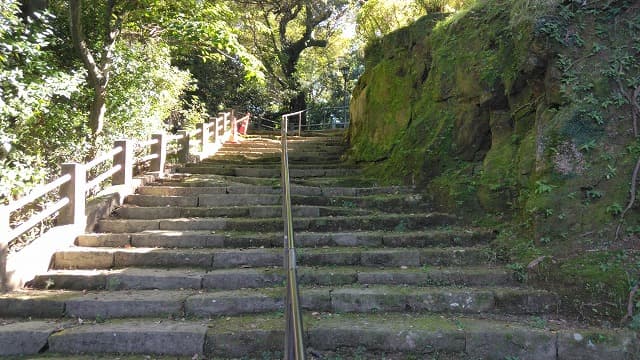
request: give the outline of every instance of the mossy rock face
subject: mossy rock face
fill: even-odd
[[[440,20],[427,17],[372,44],[367,51],[366,70],[354,91],[351,105],[350,158],[357,162],[370,162],[366,173],[383,183],[409,183],[424,189],[425,197],[435,209],[462,213],[466,219],[497,223],[512,235],[503,237],[498,246],[511,260],[525,265],[540,255],[552,255],[556,258],[582,258],[588,249],[633,248],[640,240],[640,200],[629,207],[631,175],[640,154],[640,142],[633,133],[632,106],[629,100],[640,77],[639,39],[640,20],[633,1],[584,2],[568,1],[546,2],[487,0]]]
[[[640,155],[640,145],[635,145],[631,131],[631,107],[617,88],[626,81],[629,85],[639,75],[640,67],[632,34],[640,24],[629,0],[589,5],[557,3],[534,4],[526,1],[488,0],[442,19],[442,15],[427,17],[378,41],[367,48],[366,70],[354,92],[351,105],[350,158],[358,162],[372,162],[367,173],[383,182],[410,183],[423,187],[436,208],[467,211],[472,208],[482,213],[507,213],[513,218],[529,224],[528,232],[538,239],[547,236],[575,238],[587,233],[615,227],[617,217],[628,200],[629,180],[635,159]],[[628,211],[625,228],[639,218],[638,211]],[[628,24],[625,29],[614,29],[615,22]]]

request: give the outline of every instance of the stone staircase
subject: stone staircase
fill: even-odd
[[[0,296],[0,355],[42,354],[48,358],[84,355],[88,358],[126,358],[128,353],[154,357],[279,359],[283,346],[283,303],[284,285],[279,142],[274,134],[248,137],[241,144],[227,144],[211,159],[185,166],[167,178],[139,189],[109,218],[100,221],[97,232],[77,237],[76,246],[54,254],[49,272],[36,277],[25,290]],[[503,265],[496,262],[488,244],[495,235],[490,229],[473,228],[451,214],[434,213],[410,187],[382,187],[364,176],[359,168],[339,161],[345,147],[340,132],[290,138],[292,198],[307,351],[310,359],[638,359],[638,340],[632,332],[589,328],[558,317],[558,295],[520,285]]]

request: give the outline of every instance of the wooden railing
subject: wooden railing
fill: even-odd
[[[131,185],[135,168],[148,164],[148,170],[160,177],[164,177],[167,155],[176,155],[178,163],[186,163],[195,158],[201,158],[211,155],[223,142],[228,140],[235,132],[233,128],[235,123],[234,111],[220,113],[210,122],[202,122],[195,131],[180,130],[176,135],[153,134],[150,140],[141,142],[130,140],[121,140],[115,141],[113,149],[86,163],[61,163],[61,174],[57,179],[33,189],[29,194],[6,205],[0,205],[0,291],[3,287],[8,245],[13,241],[38,224],[58,213],[55,222],[56,226],[63,225],[74,225],[86,227],[85,208],[88,194],[92,194],[99,190],[102,184],[109,179],[111,185]],[[22,210],[26,206],[48,195],[59,188],[57,199],[54,203],[14,227],[10,223],[11,215]],[[112,159],[112,166],[91,179],[86,176],[92,169]],[[134,155],[134,146],[143,152],[137,159]],[[168,145],[175,142],[175,149],[168,151]]]

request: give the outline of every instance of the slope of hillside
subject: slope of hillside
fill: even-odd
[[[366,70],[354,90],[351,104],[350,159],[360,163],[369,163],[369,171],[390,183],[412,183],[421,187],[435,209],[457,212],[473,223],[494,224],[501,232],[494,244],[497,256],[509,259],[512,268],[524,279],[560,289],[567,295],[563,304],[581,317],[620,319],[626,314],[630,290],[638,283],[640,236],[640,199],[636,200],[640,151],[638,132],[640,81],[640,4],[636,1],[485,0],[463,12],[448,16],[432,14],[369,45],[366,55]],[[640,328],[640,316],[631,324]]]

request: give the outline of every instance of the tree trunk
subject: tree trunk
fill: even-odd
[[[106,100],[110,71],[116,40],[120,32],[120,28],[122,24],[122,16],[119,15],[115,16],[113,11],[115,4],[114,0],[109,1],[106,12],[106,17],[104,33],[104,43],[101,56],[101,61],[97,62],[87,45],[81,19],[82,11],[82,0],[69,0],[70,18],[70,30],[73,43],[88,73],[88,81],[94,90],[94,98],[91,107],[90,115],[88,123],[93,139],[103,131],[106,108]],[[112,25],[112,18],[115,18],[115,23]]]
[[[306,100],[306,95],[303,91],[299,91],[289,100],[289,112],[295,112],[305,110],[307,105]],[[307,122],[306,112],[302,114],[302,125],[305,126]]]
[[[48,5],[48,0],[21,0],[21,11],[23,20],[26,24],[28,18],[34,18],[35,13],[44,11]]]
[[[99,87],[94,87],[94,97],[91,106],[89,121],[89,126],[92,135],[97,135],[101,133],[103,129],[104,125],[104,121],[106,109],[106,88],[97,86]]]

